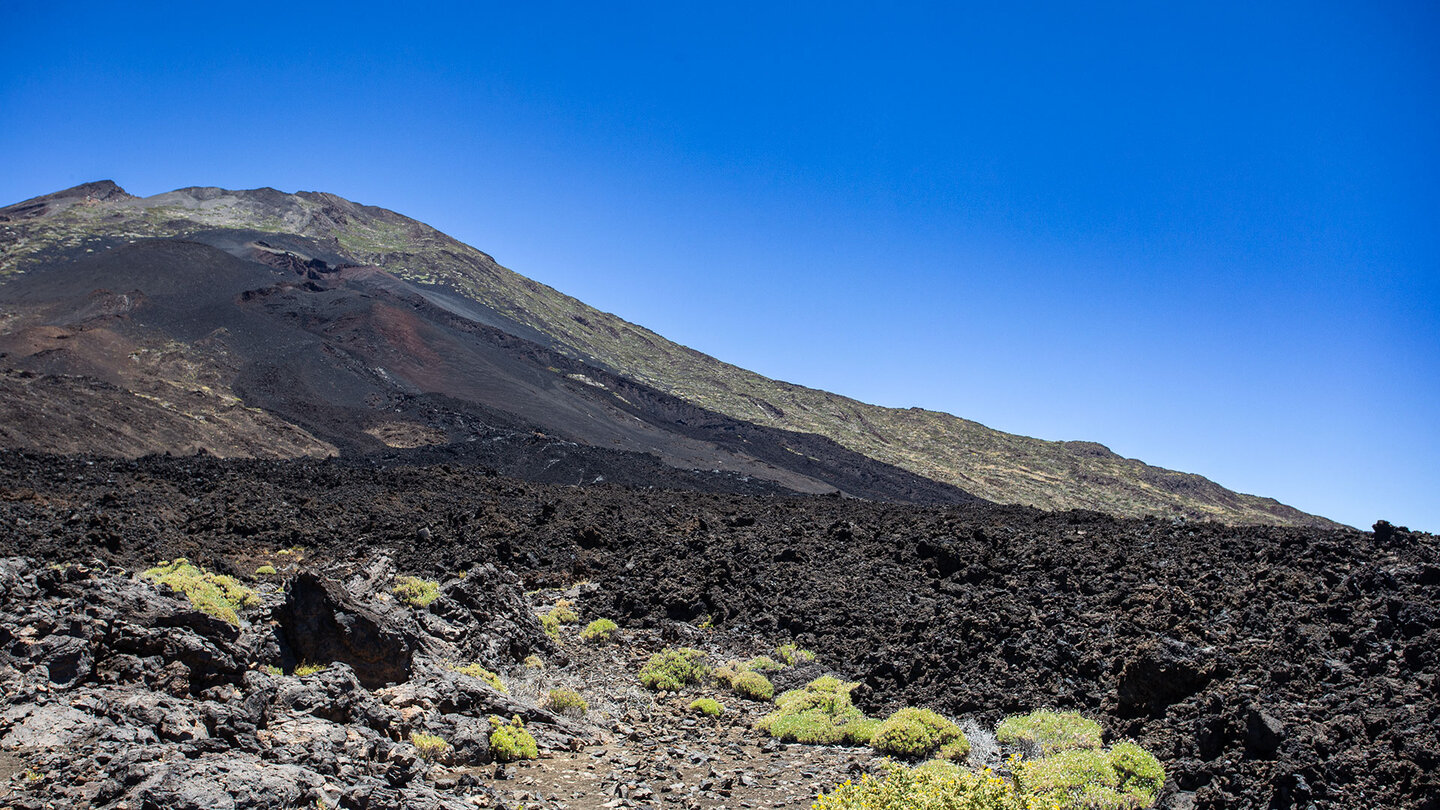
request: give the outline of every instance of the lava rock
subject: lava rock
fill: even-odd
[[[393,617],[386,617],[352,599],[337,586],[307,570],[290,579],[286,587],[287,599],[277,613],[283,639],[296,662],[342,662],[351,666],[358,681],[369,689],[408,680],[416,641],[415,630]]]

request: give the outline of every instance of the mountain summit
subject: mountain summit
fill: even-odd
[[[479,460],[507,472],[573,483],[654,483],[678,475],[682,486],[845,494],[882,500],[952,502],[980,499],[1050,509],[1089,509],[1124,516],[1154,515],[1244,523],[1335,527],[1334,523],[1262,497],[1238,494],[1200,476],[1153,467],[1091,442],[1053,442],[1010,434],[941,412],[885,408],[761,376],[690,349],[499,266],[490,256],[398,213],[324,193],[192,187],[138,199],[108,180],[26,200],[0,212],[0,446],[118,455],[205,450],[216,455],[274,457],[411,453]]]

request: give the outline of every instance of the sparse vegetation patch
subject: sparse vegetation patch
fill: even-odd
[[[539,756],[537,743],[533,736],[527,731],[521,718],[517,716],[507,723],[500,717],[490,716],[492,728],[489,739],[492,757],[497,761],[502,762],[535,759]]]
[[[184,558],[178,558],[142,572],[141,577],[155,583],[167,586],[183,594],[196,609],[232,624],[239,625],[239,610],[260,604],[258,596],[232,577],[211,573],[191,564]]]
[[[420,757],[426,761],[433,762],[439,761],[447,755],[451,747],[449,743],[440,736],[421,732],[412,732],[410,736],[410,742],[416,749]]]
[[[1038,710],[1027,714],[1007,717],[996,727],[996,738],[1003,743],[1027,745],[1035,747],[1039,753],[1047,755],[1066,750],[1100,748],[1103,742],[1101,726],[1075,712],[1060,712],[1045,710]]]
[[[704,664],[705,653],[689,648],[668,648],[651,657],[639,672],[639,680],[648,688],[658,691],[678,691],[688,684],[700,683],[711,675],[711,669]]]
[[[587,701],[578,692],[568,689],[550,689],[546,699],[546,706],[556,712],[573,714],[582,717],[589,708]]]
[[[943,759],[962,759],[969,753],[969,741],[955,724],[930,709],[907,707],[897,711],[876,726],[869,744],[878,752],[906,759],[922,759],[938,753]]]
[[[439,597],[439,583],[408,575],[399,577],[391,591],[397,598],[413,606],[422,608],[427,607]]]
[[[851,703],[850,694],[858,683],[843,682],[829,675],[814,680],[801,689],[787,691],[775,699],[776,710],[756,721],[756,728],[782,741],[810,744],[842,744],[861,745],[869,743],[877,722],[866,717]]]
[[[494,689],[505,694],[510,694],[508,689],[497,674],[486,669],[476,662],[462,665],[447,665],[448,669],[464,675],[484,681]]]
[[[590,622],[580,634],[581,639],[588,642],[599,644],[608,643],[613,640],[614,634],[618,629],[616,623],[609,619],[601,618]]]
[[[704,715],[708,717],[719,717],[724,711],[723,705],[711,698],[700,698],[691,702],[688,707],[690,711]]]

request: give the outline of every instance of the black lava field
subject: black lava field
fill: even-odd
[[[1166,794],[1196,808],[1440,808],[1440,559],[1433,536],[1382,525],[1377,532],[1237,527],[976,504],[918,507],[826,497],[790,497],[527,483],[472,466],[150,457],[134,461],[0,453],[0,519],[7,528],[1,556],[137,567],[183,555],[215,571],[238,573],[253,550],[303,546],[315,561],[358,562],[377,549],[392,553],[401,572],[434,576],[490,562],[513,571],[530,588],[593,582],[579,609],[633,626],[661,629],[709,620],[719,634],[799,641],[840,673],[864,684],[856,698],[872,713],[912,703],[988,721],[1034,707],[1075,708],[1099,718],[1110,735],[1134,738],[1162,758],[1171,777]]]

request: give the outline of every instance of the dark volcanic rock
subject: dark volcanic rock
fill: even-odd
[[[1169,706],[1195,694],[1217,677],[1223,677],[1225,670],[1215,659],[1215,651],[1195,648],[1182,642],[1167,639],[1148,644],[1135,652],[1122,669],[1115,695],[1119,713],[1123,716],[1135,716],[1140,714],[1159,715]]]
[[[407,779],[404,735],[423,727],[446,727],[445,715],[509,710],[493,689],[440,667],[429,650],[511,659],[519,651],[481,631],[534,633],[514,602],[448,580],[432,610],[375,607],[381,619],[422,615],[408,682],[375,694],[384,708],[349,711],[353,742],[331,743],[338,723],[277,695],[308,691],[307,681],[244,672],[255,631],[201,620],[182,602],[90,562],[138,568],[164,556],[233,562],[234,571],[254,571],[254,555],[303,545],[310,566],[354,572],[378,550],[393,555],[395,570],[439,580],[494,564],[497,590],[562,586],[589,578],[575,598],[582,622],[601,616],[693,646],[714,639],[796,641],[818,653],[822,666],[866,685],[855,697],[873,715],[912,703],[992,723],[1005,714],[1047,705],[1095,714],[1110,739],[1132,737],[1164,760],[1176,790],[1170,805],[1197,808],[1440,808],[1440,706],[1435,662],[1440,661],[1440,550],[1430,535],[1241,527],[999,507],[920,508],[829,498],[772,498],[525,483],[454,465],[369,467],[309,462],[262,463],[183,458],[119,461],[0,453],[0,515],[17,553],[71,567],[61,573],[28,563],[0,563],[0,673],[12,706],[46,713],[0,718],[0,737],[46,733],[80,766],[95,739],[119,765],[84,766],[122,782],[183,747],[200,757],[228,738],[255,740],[245,723],[285,735],[272,749],[316,772],[348,773],[345,795],[391,807],[423,780]],[[191,727],[180,709],[138,730],[123,712],[38,701],[39,687],[54,690],[38,641],[53,634],[87,640],[95,671],[63,691],[158,686],[170,659],[187,666],[191,702],[231,684],[264,709],[227,718],[214,709],[194,710],[208,736],[168,742]],[[348,592],[378,594],[390,581],[380,574]],[[134,613],[104,608],[93,622],[87,609],[136,604]],[[557,747],[568,732],[558,724],[546,726]],[[341,700],[326,684],[313,701]],[[324,741],[309,754],[298,739]]]
[[[458,660],[477,662],[491,669],[516,663],[535,653],[551,654],[557,651],[554,643],[544,632],[535,616],[525,601],[520,581],[512,572],[489,563],[471,568],[464,576],[445,584],[438,599],[429,606],[431,613],[447,622],[453,633],[452,643]]]
[[[319,663],[342,662],[350,666],[361,683],[371,688],[408,680],[416,641],[416,633],[406,622],[389,619],[357,603],[337,586],[308,571],[297,575],[287,582],[285,603],[277,612],[282,634],[294,663]]]

